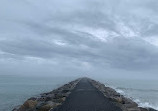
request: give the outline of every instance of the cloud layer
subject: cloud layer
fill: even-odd
[[[157,76],[156,74],[158,66],[158,30],[157,32],[158,24],[158,16],[157,12],[158,10],[157,6],[158,2],[157,0],[108,0],[101,1],[95,0],[69,0],[65,1],[55,0],[33,0],[35,1],[27,0],[22,1],[18,0],[11,1],[7,0],[0,0],[0,9],[2,13],[0,13],[0,74],[23,74],[56,75],[74,75],[92,75],[96,76],[99,74],[111,77],[113,76],[118,77],[121,75],[125,77],[126,74],[128,77],[140,75]]]

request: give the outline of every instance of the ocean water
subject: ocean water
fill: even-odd
[[[15,76],[7,76],[1,75],[0,78],[0,111],[11,111],[14,107],[23,103],[24,101],[33,96],[35,96],[44,92],[52,91],[54,89],[72,80],[77,79],[74,77],[33,77]]]
[[[105,79],[103,78],[98,80],[100,81],[106,85],[111,87],[115,89],[118,92],[129,98],[130,98],[139,104],[139,106],[144,107],[150,107],[155,109],[158,110],[158,80],[132,80],[116,79]]]

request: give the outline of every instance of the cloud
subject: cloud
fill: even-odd
[[[28,73],[40,73],[38,74],[48,73],[48,75],[59,73],[62,74],[63,70],[72,75],[76,72],[79,76],[80,73],[107,73],[106,69],[116,74],[116,70],[131,72],[146,72],[153,70],[152,73],[156,73],[158,62],[157,56],[158,56],[157,42],[152,40],[157,40],[158,33],[156,29],[157,27],[157,11],[156,0],[132,0],[134,1],[126,0],[106,0],[102,1],[92,0],[67,0],[69,1],[50,0],[46,1],[42,0],[26,0],[22,1],[16,0],[11,3],[9,0],[2,0],[0,4],[0,10],[4,12],[0,14],[0,64],[2,72],[7,74],[12,72],[15,73],[24,73],[28,70],[25,66],[29,67]],[[7,68],[12,71],[8,73]],[[19,70],[16,68],[21,67]]]

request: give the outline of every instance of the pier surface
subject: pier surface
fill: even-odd
[[[104,96],[104,95],[93,86],[92,85],[88,80],[89,79],[84,78],[82,79],[81,79],[79,83],[77,85],[73,90],[69,97],[66,100],[63,104],[55,109],[51,110],[52,111],[123,111],[118,107],[116,106],[110,101],[105,97]]]

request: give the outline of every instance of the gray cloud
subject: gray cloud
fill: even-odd
[[[11,4],[9,0],[2,0],[0,4],[0,10],[4,12],[0,14],[0,59],[1,73],[25,73],[25,72],[32,73],[37,73],[41,74],[46,73],[54,75],[57,73],[62,74],[62,71],[65,71],[71,75],[76,72],[78,76],[81,73],[105,73],[109,72],[116,73],[118,69],[122,73],[127,73],[132,74],[137,72],[142,73],[147,73],[151,72],[155,75],[158,65],[158,47],[157,49],[158,42],[153,42],[149,39],[151,38],[158,41],[157,21],[156,20],[158,16],[156,12],[158,9],[156,5],[158,1],[154,0],[132,0],[134,1],[126,0],[106,0],[102,1],[92,0],[69,0],[65,2],[57,0],[50,0],[46,1],[42,0],[36,1],[27,0],[21,1],[16,0]],[[26,66],[30,68],[28,72]],[[22,67],[18,70],[16,67]],[[6,69],[12,70],[10,72]]]

